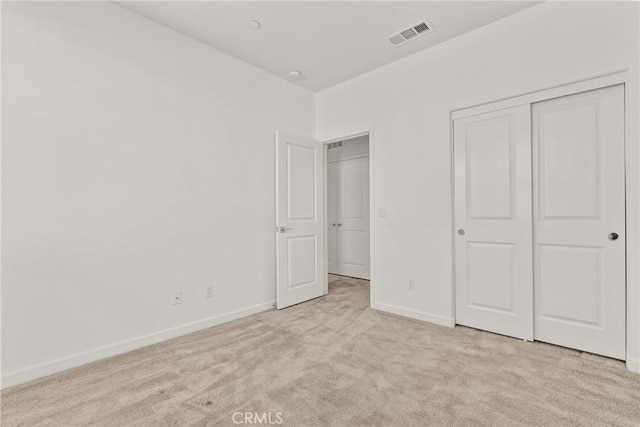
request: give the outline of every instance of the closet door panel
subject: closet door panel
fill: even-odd
[[[625,359],[625,235],[624,152],[624,86],[619,85],[533,104],[534,201],[535,213],[535,339],[620,359]]]
[[[456,297],[456,323],[523,339],[533,339],[532,262],[531,146],[530,107],[527,105],[455,120],[454,125],[455,199]]]
[[[328,257],[328,274],[339,274],[338,270],[337,255],[337,225],[338,199],[337,195],[338,187],[338,173],[339,171],[337,163],[327,163],[327,219]]]
[[[365,279],[369,279],[370,275],[369,208],[369,157],[360,158],[340,161],[335,163],[338,167],[338,196],[337,258],[339,274]]]

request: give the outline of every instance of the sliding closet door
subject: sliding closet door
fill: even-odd
[[[456,287],[456,323],[528,340],[533,339],[533,285],[531,173],[531,145],[530,106],[526,105],[455,120],[454,127]]]
[[[535,339],[620,359],[625,359],[625,264],[624,87],[620,85],[533,104],[533,124],[535,235]]]

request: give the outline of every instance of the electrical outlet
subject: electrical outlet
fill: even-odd
[[[210,298],[213,297],[213,291],[214,293],[213,287],[214,286],[210,284],[205,286],[205,296],[206,298]]]
[[[182,303],[182,292],[180,291],[175,291],[173,294],[172,303],[173,305],[177,305]]]
[[[411,291],[415,290],[415,284],[413,279],[409,279],[408,282],[408,290],[412,290]]]

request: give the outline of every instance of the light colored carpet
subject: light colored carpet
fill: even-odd
[[[3,425],[49,425],[182,426],[233,425],[233,412],[271,413],[271,423],[283,420],[282,425],[387,426],[449,425],[458,426],[499,425],[508,426],[527,425],[562,426],[585,425],[640,425],[640,375],[627,372],[624,363],[541,343],[529,343],[464,327],[446,328],[381,313],[368,308],[368,281],[332,277],[328,296],[280,311],[274,310],[222,325],[6,390],[2,394]]]

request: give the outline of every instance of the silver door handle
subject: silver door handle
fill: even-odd
[[[280,226],[276,226],[276,232],[284,233],[285,232],[293,229],[292,227]]]
[[[463,229],[458,229],[458,231],[457,231],[459,235],[464,236],[465,234],[465,230]]]

